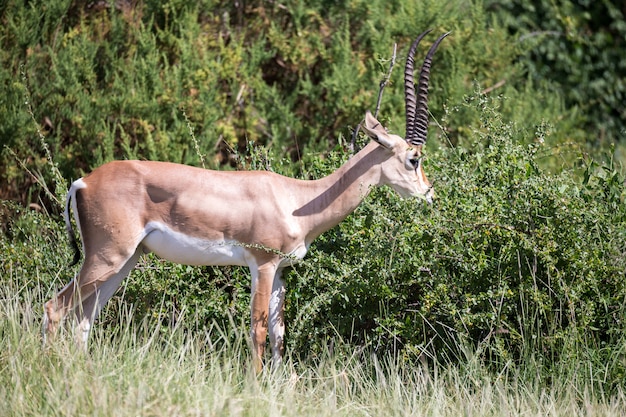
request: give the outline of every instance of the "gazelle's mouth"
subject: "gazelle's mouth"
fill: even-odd
[[[423,196],[426,201],[428,204],[432,204],[434,199],[434,186],[431,184],[426,191]]]

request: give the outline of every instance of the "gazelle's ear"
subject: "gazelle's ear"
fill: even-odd
[[[388,133],[378,120],[373,116],[369,110],[368,110],[365,115],[364,123],[361,126],[363,130],[370,138],[374,140],[382,146],[386,148],[393,148],[393,141],[389,137]]]

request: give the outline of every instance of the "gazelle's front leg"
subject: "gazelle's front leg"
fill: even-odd
[[[269,331],[270,343],[272,351],[272,367],[275,368],[281,363],[284,350],[284,336],[285,332],[284,313],[285,291],[285,285],[284,281],[281,277],[282,271],[282,267],[276,271],[273,282],[272,291],[269,303]]]
[[[276,268],[272,264],[267,264],[258,268],[251,267],[252,282],[251,291],[251,336],[253,347],[253,359],[256,370],[260,372],[263,366],[263,356],[267,337],[269,304],[275,272]]]

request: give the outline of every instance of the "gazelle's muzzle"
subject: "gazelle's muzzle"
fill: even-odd
[[[424,195],[424,197],[425,199],[428,204],[432,204],[434,200],[435,196],[435,193],[433,184],[431,183],[430,187],[429,187]]]

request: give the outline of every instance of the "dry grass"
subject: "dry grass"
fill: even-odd
[[[470,353],[463,364],[439,365],[427,369],[361,353],[351,353],[351,346],[343,346],[314,361],[296,363],[288,358],[284,366],[274,373],[268,370],[256,376],[251,370],[244,325],[235,345],[224,341],[219,348],[208,340],[220,340],[221,330],[215,327],[205,331],[187,332],[183,327],[162,333],[156,323],[134,320],[131,313],[122,314],[122,324],[115,330],[95,326],[88,355],[77,351],[67,333],[45,349],[41,347],[40,324],[40,301],[43,295],[27,290],[18,300],[18,276],[8,276],[0,293],[3,300],[0,309],[0,415],[124,415],[173,416],[192,415],[263,416],[267,415],[390,416],[416,415],[441,416],[526,416],[623,415],[626,410],[626,400],[621,393],[610,397],[585,389],[582,381],[561,379],[546,387],[530,377],[532,370],[509,369],[498,375],[489,374]]]

